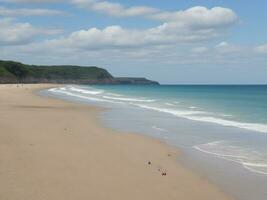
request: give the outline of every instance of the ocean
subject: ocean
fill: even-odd
[[[261,85],[141,85],[72,85],[68,85],[44,91],[45,95],[102,106],[110,109],[101,115],[101,119],[107,127],[122,131],[144,134],[161,139],[170,144],[176,146],[182,150],[186,156],[183,161],[190,164],[192,168],[197,168],[215,182],[222,186],[234,196],[240,199],[248,199],[260,200],[267,199],[266,189],[267,185],[267,85]]]

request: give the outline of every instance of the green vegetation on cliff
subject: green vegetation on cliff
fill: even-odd
[[[58,66],[50,66],[28,65],[17,62],[11,61],[0,61],[0,83],[50,83],[85,84],[158,84],[157,82],[148,80],[144,78],[114,78],[109,72],[104,69],[96,67],[86,67],[66,65]]]
[[[8,61],[0,61],[0,79],[5,80],[4,82],[15,82],[13,81],[22,82],[77,82],[87,82],[108,81],[109,79],[113,79],[112,75],[110,74],[104,69],[96,67],[89,67],[71,66],[65,65],[67,66],[46,66],[26,65],[18,62]]]

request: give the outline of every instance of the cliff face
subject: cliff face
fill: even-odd
[[[54,83],[77,84],[158,84],[157,82],[151,81],[144,78],[114,78],[109,72],[104,69],[96,67],[92,67],[70,66],[67,65],[63,66],[44,66],[26,65],[18,62],[8,61],[0,61],[0,83]]]

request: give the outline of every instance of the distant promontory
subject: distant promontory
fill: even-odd
[[[149,80],[145,78],[141,78],[123,77],[118,78],[114,77],[105,69],[93,66],[87,67],[83,66],[63,65],[48,66],[30,65],[23,64],[19,62],[9,61],[0,61],[0,83],[52,83],[75,84],[135,84],[150,85],[159,84],[158,82]]]

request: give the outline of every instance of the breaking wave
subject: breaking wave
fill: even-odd
[[[239,145],[233,142],[221,141],[216,141],[208,143],[194,146],[193,148],[204,153],[210,154],[223,159],[237,163],[241,164],[243,167],[252,172],[267,175],[267,155],[253,149]]]
[[[258,132],[267,133],[267,124],[252,123],[242,122],[232,120],[228,117],[229,115],[223,113],[219,114],[210,113],[202,110],[195,106],[185,107],[178,106],[178,102],[173,101],[172,103],[167,102],[153,99],[148,99],[144,97],[134,97],[118,94],[107,92],[103,90],[98,90],[90,87],[68,86],[57,88],[49,89],[50,92],[62,94],[91,101],[102,102],[119,103],[123,103],[142,108],[159,112],[170,114],[174,116],[187,119],[196,121],[212,123],[228,127],[234,127]]]

